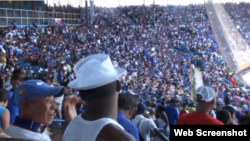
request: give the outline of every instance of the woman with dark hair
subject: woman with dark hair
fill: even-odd
[[[224,125],[230,125],[230,123],[231,115],[229,111],[225,109],[221,110],[217,112],[217,117],[216,118],[220,121],[224,123]]]
[[[233,106],[229,105],[226,106],[222,109],[228,110],[230,113],[230,124],[228,125],[237,125],[236,122],[237,124],[236,118],[236,114],[235,116],[236,111]]]
[[[238,121],[239,125],[250,125],[250,115],[244,115],[240,116]]]

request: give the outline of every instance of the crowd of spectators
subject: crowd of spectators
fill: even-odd
[[[234,3],[228,3],[224,4],[225,9],[228,13],[228,14],[239,31],[246,40],[247,40],[248,44],[249,46],[250,44],[250,42],[246,39],[249,39],[250,31],[249,26],[248,26],[250,21],[249,18],[250,11],[249,13],[248,9],[250,5],[249,3],[248,3],[243,2],[238,4]]]
[[[113,140],[148,141],[152,139],[157,141],[162,140],[167,141],[169,136],[169,125],[182,124],[211,124],[215,125],[234,124],[248,124],[249,101],[248,97],[249,93],[245,87],[238,84],[233,73],[228,70],[226,64],[218,51],[219,47],[216,43],[204,5],[190,5],[188,6],[138,6],[120,7],[113,9],[96,9],[96,18],[92,26],[87,27],[85,21],[79,26],[58,25],[46,27],[39,27],[35,24],[22,28],[13,27],[2,30],[0,41],[1,57],[1,83],[0,107],[1,125],[4,131],[13,138],[48,141],[53,140],[75,141],[84,140]],[[195,90],[194,75],[195,68],[199,68],[202,73],[203,84],[209,86],[203,86]],[[54,117],[56,120],[50,130],[52,134],[50,139],[47,129]],[[83,100],[78,100],[73,96],[77,96]],[[63,125],[59,119],[65,119]],[[60,131],[65,130],[64,134]],[[122,130],[124,128],[127,133]]]

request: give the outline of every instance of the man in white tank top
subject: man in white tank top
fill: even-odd
[[[80,61],[76,64],[74,69],[77,77],[74,81],[70,82],[68,86],[74,89],[79,90],[79,94],[86,103],[86,108],[84,113],[78,116],[73,120],[69,124],[65,132],[63,137],[63,141],[102,141],[115,141],[119,140],[130,141],[135,141],[135,139],[123,129],[123,127],[116,121],[117,117],[118,107],[118,94],[121,89],[120,83],[118,80],[122,75],[126,73],[126,70],[121,68],[114,68],[110,59],[108,55],[102,54],[95,55],[91,55]]]

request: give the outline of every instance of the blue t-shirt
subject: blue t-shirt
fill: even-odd
[[[14,94],[14,93],[10,91],[9,92],[9,97],[8,104],[6,108],[9,110],[10,114],[10,123],[11,125],[14,121],[15,117],[19,115],[19,108],[15,102],[14,101],[14,96],[13,98]]]
[[[172,105],[168,105],[167,107],[166,105],[166,111],[165,111],[167,115],[169,121],[169,125],[176,125],[179,118],[179,114],[177,108]]]
[[[127,119],[121,111],[118,111],[118,115],[117,122],[124,128],[126,132],[130,133],[136,140],[137,141],[141,140],[139,138],[139,132],[137,127],[128,119]]]

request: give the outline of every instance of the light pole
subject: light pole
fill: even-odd
[[[155,9],[154,4],[155,6],[155,0],[153,0],[153,8],[154,12],[153,10],[154,14],[153,12],[154,16],[153,19],[154,17],[154,27],[155,25]]]

